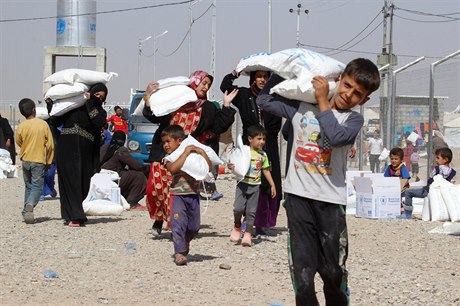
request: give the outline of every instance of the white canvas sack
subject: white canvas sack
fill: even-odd
[[[261,70],[268,70],[267,66],[269,65],[270,61],[270,57],[271,53],[263,52],[258,53],[243,57],[236,66],[235,70],[241,75],[249,76],[251,72]]]
[[[80,94],[80,95],[63,99],[58,99],[60,100],[53,101],[53,105],[51,111],[49,115],[52,116],[61,116],[69,111],[77,108],[83,106],[86,102],[86,98],[85,100],[84,94]]]
[[[243,144],[242,137],[241,135],[238,135],[236,143],[236,147],[229,153],[228,158],[229,163],[234,164],[234,169],[232,169],[232,173],[238,178],[236,179],[241,179],[245,176],[248,171],[250,166],[251,154],[249,146]]]
[[[431,209],[430,208],[429,198],[428,196],[424,198],[424,203],[422,211],[422,220],[425,221],[430,221],[431,219],[431,212],[430,214]]]
[[[441,186],[448,186],[452,184],[448,182],[440,175],[435,175],[433,178],[434,182],[430,185],[429,194],[428,193],[429,198],[431,213],[431,221],[449,221],[450,219],[448,211],[441,192]]]
[[[112,72],[108,72],[110,73],[89,70],[81,69],[67,69],[56,72],[48,77],[43,82],[51,85],[62,84],[73,84],[77,82],[83,83],[90,86],[99,83],[106,83],[110,81],[113,77],[117,77],[119,74]]]
[[[455,185],[451,184],[451,186],[445,185],[441,186],[440,188],[443,199],[448,211],[450,218],[451,222],[459,222],[460,220],[460,185]]]
[[[326,77],[330,82],[330,89],[329,96],[332,96],[336,85],[331,85],[338,78],[345,68],[344,64],[325,55],[301,48],[294,48],[288,49],[271,54],[260,53],[243,58],[237,66],[236,71],[240,73],[247,73],[251,71],[262,70],[268,70],[277,74],[286,79],[286,80],[277,85],[270,90],[270,94],[276,93],[288,98],[311,103],[316,103],[313,87],[311,81],[314,76],[320,75]]]
[[[118,216],[123,212],[124,208],[120,205],[110,201],[111,200],[99,199],[88,201],[86,198],[83,202],[83,210],[87,216]]]
[[[86,215],[99,216],[113,216],[120,215],[124,208],[121,204],[121,200],[120,198],[115,202],[113,201],[112,196],[112,190],[115,188],[119,188],[117,184],[112,181],[111,173],[95,173],[91,179],[90,185],[90,189],[86,198],[82,203],[84,211]]]
[[[162,79],[157,81],[159,84],[159,89],[160,89],[176,85],[188,85],[190,84],[190,80],[188,77],[182,76],[176,76],[178,77],[173,77]]]
[[[158,80],[159,85],[159,89],[160,89],[176,85],[189,85],[191,80],[187,77],[183,76],[176,76],[178,77],[174,77]],[[138,106],[136,108],[133,113],[133,115],[140,116],[141,116],[145,105],[145,101],[142,99]]]
[[[48,111],[46,107],[36,107],[36,117],[40,119],[45,120],[49,119],[50,115],[49,117]]]
[[[298,81],[295,78],[290,80],[286,80],[280,83],[275,86],[270,90],[270,94],[275,93],[280,95],[286,98],[315,104],[317,103],[313,86],[309,86],[307,90],[304,92],[300,89]],[[332,98],[336,90],[337,83],[333,80],[329,80],[329,90],[328,99]]]
[[[149,101],[150,103],[150,108],[155,116],[164,116],[173,112],[188,103],[194,101],[198,99],[194,90],[189,87],[185,85],[173,85],[168,87],[160,89],[151,94]]]
[[[196,153],[191,153],[187,157],[181,170],[185,172],[197,180],[203,180],[209,172],[209,166],[204,157]],[[166,161],[173,162],[177,160],[184,151],[187,146],[192,145],[199,147],[205,151],[208,157],[213,165],[219,165],[224,163],[222,161],[212,148],[200,143],[190,135],[186,138],[185,138],[177,149],[169,155],[164,158]]]
[[[45,100],[50,99],[53,101],[66,98],[77,96],[89,90],[89,86],[85,84],[81,83],[76,83],[72,84],[58,84],[53,86],[48,89],[44,96]]]

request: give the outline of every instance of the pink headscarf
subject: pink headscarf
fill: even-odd
[[[199,70],[192,73],[189,78],[190,78],[190,82],[189,87],[193,89],[194,91],[200,85],[203,80],[207,77],[211,80],[211,85],[213,81],[213,76],[204,71]],[[207,100],[206,98],[198,98],[198,100],[194,102],[189,103],[186,105],[193,103],[194,103],[194,108],[198,108],[202,106]]]

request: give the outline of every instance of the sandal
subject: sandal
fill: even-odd
[[[175,256],[174,263],[178,266],[182,266],[187,264],[187,257],[179,253],[176,253]]]

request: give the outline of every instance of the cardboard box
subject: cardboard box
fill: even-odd
[[[401,182],[399,178],[391,177],[374,176],[372,177],[355,177],[354,180],[356,192],[356,216],[359,217],[379,219],[388,218],[394,218],[400,214],[401,196]]]
[[[351,195],[355,194],[355,191],[353,183],[353,178],[357,176],[363,176],[366,174],[370,174],[373,172],[371,171],[365,171],[353,170],[349,170],[351,171],[346,171],[346,183],[347,197],[351,196]]]

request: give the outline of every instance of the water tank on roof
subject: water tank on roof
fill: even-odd
[[[96,0],[57,0],[57,15],[56,40],[56,46],[75,46],[96,47]]]

